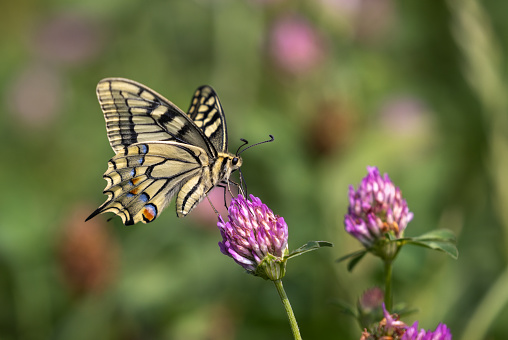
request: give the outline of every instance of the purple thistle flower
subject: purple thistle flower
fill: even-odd
[[[391,314],[386,310],[384,302],[382,306],[384,317],[385,324],[384,326],[386,334],[391,335],[400,333],[407,327],[406,324],[399,320],[399,316],[395,314]]]
[[[249,273],[271,280],[277,280],[283,277],[285,272],[285,257],[288,253],[288,228],[283,218],[275,215],[260,199],[252,195],[249,200],[239,194],[237,198],[233,198],[228,210],[229,221],[225,222],[220,214],[218,224],[223,240],[218,244],[222,253],[232,258]]]
[[[413,219],[413,214],[409,210],[406,202],[402,197],[400,189],[394,186],[386,173],[382,178],[377,167],[367,167],[368,174],[362,181],[357,191],[352,185],[349,188],[349,203],[348,212],[344,217],[345,230],[360,241],[367,248],[371,248],[379,238],[383,238],[385,233],[390,232],[397,238],[401,238],[407,225]]]
[[[408,326],[400,320],[398,314],[390,314],[386,309],[384,304],[382,305],[384,317],[385,318],[369,331],[365,330],[362,334],[360,340],[380,340],[384,339],[403,340],[451,340],[452,336],[449,330],[445,324],[440,323],[437,327],[435,331],[418,330],[418,320],[412,326]]]
[[[450,331],[445,324],[441,323],[437,326],[435,331],[431,331],[429,330],[425,331],[424,329],[418,330],[418,321],[416,321],[411,327],[407,327],[406,331],[400,340],[452,340],[452,335]]]

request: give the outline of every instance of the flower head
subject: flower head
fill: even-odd
[[[271,33],[270,44],[270,51],[277,65],[282,69],[291,74],[305,74],[320,65],[324,58],[325,52],[325,45],[321,36],[317,30],[305,18],[293,14],[289,14],[276,21]]]
[[[368,332],[366,328],[362,334],[361,340],[380,340],[389,339],[400,340],[402,335],[405,333],[407,326],[405,323],[399,320],[399,316],[396,314],[390,314],[386,309],[384,303],[382,305],[383,315],[383,319],[379,322],[370,327]]]
[[[63,226],[61,238],[58,245],[58,262],[62,272],[62,277],[69,288],[74,294],[83,295],[98,293],[102,292],[112,285],[116,279],[118,263],[119,248],[116,239],[107,231],[110,230],[105,223],[98,219],[85,223],[84,220],[88,206],[78,206],[73,211]]]
[[[404,340],[451,340],[452,336],[449,330],[445,324],[440,323],[437,327],[435,331],[418,330],[418,320],[412,326],[408,326],[403,322],[399,320],[399,316],[396,314],[391,314],[388,312],[383,303],[383,311],[384,317],[382,321],[377,324],[368,331],[365,329],[360,340],[379,340],[383,339]]]
[[[288,228],[283,218],[275,215],[258,197],[250,195],[250,200],[239,194],[237,198],[233,198],[228,210],[229,221],[225,222],[220,214],[218,224],[223,240],[218,244],[222,253],[232,258],[249,273],[271,280],[277,280],[283,277],[285,273],[285,257],[288,253]]]
[[[359,307],[364,311],[370,311],[379,308],[383,305],[384,292],[381,288],[377,287],[373,287],[365,291],[360,298],[358,302]]]
[[[402,237],[403,232],[407,225],[413,219],[413,214],[409,210],[406,202],[402,197],[400,189],[394,186],[386,173],[382,178],[377,167],[367,167],[368,174],[362,181],[357,191],[351,185],[349,189],[349,199],[350,203],[344,220],[345,226],[345,230],[360,241],[365,247],[370,248],[375,244],[377,240],[384,238],[384,233],[390,233],[397,238]]]
[[[384,290],[378,287],[374,287],[366,290],[360,297],[357,302],[357,320],[362,328],[367,327],[375,323],[382,318],[383,314],[383,308],[382,310],[384,295]]]
[[[406,331],[400,340],[452,340],[452,335],[450,331],[445,324],[441,323],[437,326],[435,331],[426,330],[422,329],[418,330],[418,321],[416,321],[411,327],[407,327]]]

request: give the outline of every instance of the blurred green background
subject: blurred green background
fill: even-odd
[[[394,302],[405,302],[420,311],[403,320],[409,324],[418,319],[422,328],[434,329],[440,321],[449,325],[456,339],[506,339],[508,314],[508,164],[507,79],[508,3],[500,1],[289,0],[75,1],[3,1],[0,5],[0,175],[3,193],[0,197],[0,339],[292,339],[287,318],[272,283],[244,274],[242,269],[219,251],[220,234],[208,202],[183,220],[176,218],[173,203],[153,224],[124,227],[119,217],[101,215],[84,224],[84,219],[105,200],[103,174],[113,153],[107,140],[104,119],[95,95],[95,85],[103,77],[120,76],[146,84],[186,110],[196,86],[211,84],[219,94],[228,120],[230,151],[236,151],[242,137],[254,143],[275,135],[275,141],[244,152],[243,172],[250,191],[288,221],[291,250],[310,240],[328,240],[336,247],[320,250],[290,261],[284,284],[305,339],[358,339],[362,330],[332,302],[339,300],[354,304],[364,290],[382,282],[382,264],[370,255],[351,273],[335,259],[362,246],[343,230],[349,183],[357,186],[369,165],[378,166],[401,189],[415,217],[406,230],[406,236],[415,236],[436,228],[449,228],[457,234],[460,257],[456,261],[441,253],[413,247],[404,247],[394,266]],[[214,193],[218,208],[223,200],[221,191]]]

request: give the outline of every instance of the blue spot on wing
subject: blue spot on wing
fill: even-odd
[[[142,193],[139,198],[141,201],[146,203],[147,201],[148,203],[149,198],[148,194],[144,193]]]
[[[139,149],[141,153],[146,154],[148,152],[148,148],[147,145],[141,144],[140,146],[139,144]]]

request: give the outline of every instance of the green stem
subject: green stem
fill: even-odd
[[[389,312],[392,312],[392,264],[392,260],[389,260],[385,259],[385,267],[384,265],[385,273],[385,295],[384,299],[385,307]]]
[[[276,287],[287,314],[288,316],[289,321],[293,334],[295,340],[302,340],[299,330],[297,322],[289,301],[286,294],[282,284],[282,280],[275,280],[277,281],[273,281]]]
[[[508,285],[508,268],[507,266],[500,276],[492,285],[481,301],[476,307],[463,332],[462,340],[470,340],[486,338],[489,328],[498,315],[500,315],[508,300],[508,291],[506,288]]]

